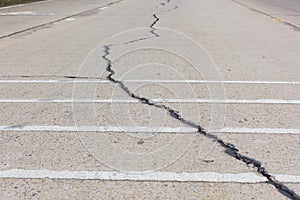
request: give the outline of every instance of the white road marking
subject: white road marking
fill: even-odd
[[[161,99],[151,99],[152,102],[159,103],[197,103],[220,104],[300,104],[300,100],[293,100],[273,99],[256,99],[252,100],[244,99],[226,99],[222,100],[214,99],[163,99],[159,98]],[[90,99],[0,99],[0,103],[139,103],[139,101],[134,99],[94,99],[96,100]]]
[[[66,83],[66,84],[73,83],[71,84],[78,83],[110,83],[110,81],[104,80],[76,80],[68,79],[70,80],[64,79],[66,80],[0,80],[0,83],[59,83],[61,84]]]
[[[100,10],[104,10],[110,8],[107,6],[100,8]]]
[[[216,80],[129,80],[130,82],[137,83],[141,82],[142,83],[153,83],[151,82],[158,83],[204,83],[223,84],[290,84],[295,85],[293,84],[300,85],[300,82],[296,82],[280,81],[228,81],[224,80],[220,81]],[[128,81],[123,81],[126,82]]]
[[[52,12],[48,13],[38,13],[30,11],[24,11],[20,12],[15,12],[1,13],[0,11],[0,16],[51,16],[56,14]]]
[[[298,175],[288,175],[276,174],[278,175],[274,174],[273,174],[279,181],[284,182],[296,183],[300,183],[300,176]]]
[[[97,132],[101,133],[112,132],[121,133],[119,132],[136,133],[196,133],[197,130],[195,128],[185,127],[137,127],[115,126],[77,126],[79,127],[73,126],[0,126],[0,131],[41,131],[64,132]],[[300,129],[296,129],[274,128],[250,128],[228,127],[224,127],[226,128],[215,130],[208,130],[209,133],[248,133],[257,134],[261,133],[272,134],[300,134]]]
[[[69,179],[92,180],[100,180],[123,181],[166,181],[189,182],[209,182],[226,183],[230,182],[237,183],[258,183],[265,182],[268,180],[265,178],[252,173],[224,174],[213,172],[208,172],[190,173],[184,172],[180,173],[172,172],[162,172],[158,171],[154,172],[129,172],[107,171],[64,171],[42,170],[33,170],[15,169],[11,169],[7,170],[0,171],[0,178],[8,178],[31,179],[41,179],[45,178],[56,179]],[[273,176],[278,177],[278,180],[282,182],[295,183],[300,183],[300,175],[275,175]]]
[[[4,13],[0,13],[0,16],[34,16],[38,14],[36,12],[28,11],[23,11],[21,12],[12,12]]]
[[[65,132],[120,132],[141,133],[153,133],[157,132],[162,133],[195,133],[197,129],[186,127],[178,127],[174,128],[170,127],[135,127],[113,126],[77,126],[79,127],[73,126],[0,126],[0,131],[6,131],[4,130],[15,131],[44,131]]]
[[[196,83],[194,84],[200,83],[205,84],[209,83],[218,84],[274,84],[293,85],[300,85],[300,82],[296,82],[292,81],[291,82],[287,81],[224,81],[204,80],[136,80],[132,79],[134,80],[124,80],[124,82],[129,83]],[[85,79],[77,80],[72,79],[70,80],[66,79],[64,80],[0,80],[0,83],[110,83],[110,81],[106,80],[89,80]]]
[[[293,129],[275,128],[245,128],[231,127],[227,127],[222,129],[216,130],[210,130],[211,133],[259,133],[276,134],[286,134],[284,133],[293,134],[300,134],[300,129]]]
[[[67,22],[76,20],[76,18],[70,17],[71,18],[67,18],[63,20],[63,21]]]

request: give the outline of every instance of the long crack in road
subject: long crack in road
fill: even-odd
[[[216,135],[211,134],[206,131],[199,125],[191,121],[185,119],[175,110],[162,104],[158,104],[145,97],[141,97],[134,93],[121,81],[114,78],[115,71],[113,70],[112,61],[108,57],[112,49],[111,48],[122,44],[103,45],[104,51],[104,55],[101,57],[107,62],[106,71],[110,73],[107,75],[107,79],[112,82],[116,84],[126,93],[131,97],[139,101],[144,104],[165,110],[171,117],[193,128],[197,129],[197,132],[220,144],[220,146],[224,148],[226,153],[232,157],[243,162],[248,165],[252,165],[258,173],[267,178],[268,182],[267,183],[271,184],[281,193],[287,197],[294,200],[300,200],[300,196],[290,189],[287,186],[280,182],[264,168],[260,162],[253,158],[248,157],[240,153],[238,148],[234,144],[228,143],[224,141]],[[160,19],[157,13],[153,13],[154,22],[149,26],[150,32],[152,34],[156,37],[160,37],[157,30],[156,25]],[[154,38],[152,37],[146,37],[122,43],[126,45],[127,44],[137,42],[144,40]],[[171,3],[171,0],[167,0],[166,2],[161,2],[159,6],[166,6]],[[173,9],[169,9],[168,11],[179,8],[177,7],[179,6],[173,5]]]

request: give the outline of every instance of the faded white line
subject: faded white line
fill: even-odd
[[[15,12],[1,13],[0,11],[0,16],[51,16],[56,14],[52,12],[48,13],[38,13],[30,11],[24,11],[20,12]]]
[[[292,134],[300,134],[300,129],[293,129],[275,128],[245,128],[231,127],[227,127],[222,129],[216,130],[210,130],[211,133],[259,133],[276,134],[287,134],[285,133]]]
[[[107,6],[100,8],[100,10],[104,10],[110,8]]]
[[[153,172],[129,172],[107,171],[64,171],[42,170],[33,170],[15,169],[6,170],[0,171],[0,178],[7,178],[30,179],[41,179],[45,178],[56,179],[68,179],[91,180],[99,180],[122,181],[161,181],[194,182],[211,182],[224,183],[228,182],[239,183],[258,183],[265,182],[268,180],[253,173],[224,174],[213,172],[208,172],[190,173],[184,172],[180,173],[172,172],[163,172],[159,171]],[[279,181],[289,183],[300,183],[300,176],[296,175],[281,175],[274,174],[274,176],[278,178]]]
[[[222,100],[214,99],[163,99],[159,98],[161,99],[151,99],[152,102],[159,103],[197,103],[220,104],[300,104],[300,100],[294,100],[274,99],[256,99],[252,100],[244,99],[226,99]],[[137,103],[140,101],[133,99],[94,99],[96,100],[90,99],[0,99],[0,103]]]
[[[61,21],[68,22],[76,20],[76,18],[70,17],[71,18],[67,18]]]
[[[136,83],[140,83],[138,82],[145,83],[153,83],[151,82],[158,83],[205,83],[224,84],[290,84],[295,85],[293,84],[300,85],[300,82],[279,81],[228,81],[224,80],[220,81],[216,80],[129,80],[129,82]],[[126,82],[128,81],[123,81]]]
[[[79,127],[73,126],[0,126],[0,131],[41,131],[64,132],[100,132],[98,133],[114,132],[121,133],[119,132],[136,133],[196,133],[196,129],[188,127],[141,127],[111,126],[77,126]],[[208,130],[208,132],[213,133],[247,133],[258,134],[262,133],[271,134],[300,134],[300,129],[296,129],[274,128],[251,128],[229,127],[224,127],[226,128],[215,130]]]
[[[157,132],[162,133],[195,133],[197,129],[186,127],[174,127],[176,128],[170,127],[136,127],[114,126],[77,126],[79,127],[73,126],[0,126],[0,131],[43,131],[64,132],[120,132],[141,133],[153,133]]]
[[[300,176],[298,175],[287,175],[277,174],[273,174],[279,181],[284,182],[296,183],[300,183]]]
[[[34,16],[38,14],[36,12],[28,11],[23,11],[21,12],[12,12],[4,13],[0,13],[0,16]]]
[[[288,81],[225,81],[205,80],[123,80],[124,82],[129,83],[196,83],[194,84],[200,83],[205,84],[209,83],[218,84],[271,84],[296,85],[300,85],[300,82]],[[91,80],[85,79],[77,80],[79,79],[74,80],[74,79],[70,80],[64,79],[66,80],[0,80],[0,83],[110,83],[110,81],[106,80]]]
[[[66,84],[70,83],[74,84],[75,83],[109,83],[109,81],[103,80],[0,80],[0,83],[59,83],[61,84],[66,83]]]

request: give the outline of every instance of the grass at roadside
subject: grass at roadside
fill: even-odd
[[[43,1],[41,0],[0,0],[0,7],[9,6],[19,4],[29,3],[39,1]]]

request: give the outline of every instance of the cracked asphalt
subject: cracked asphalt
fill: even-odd
[[[299,199],[300,187],[300,125],[299,121],[300,105],[300,68],[299,2],[291,0],[284,2],[277,1],[217,0],[208,1],[158,0],[151,1],[125,0],[88,0],[84,1],[50,0],[30,4],[5,8],[0,8],[0,102],[1,106],[0,125],[0,199],[206,199]],[[271,184],[263,176],[270,178]],[[279,182],[275,181],[270,175],[274,176]]]

